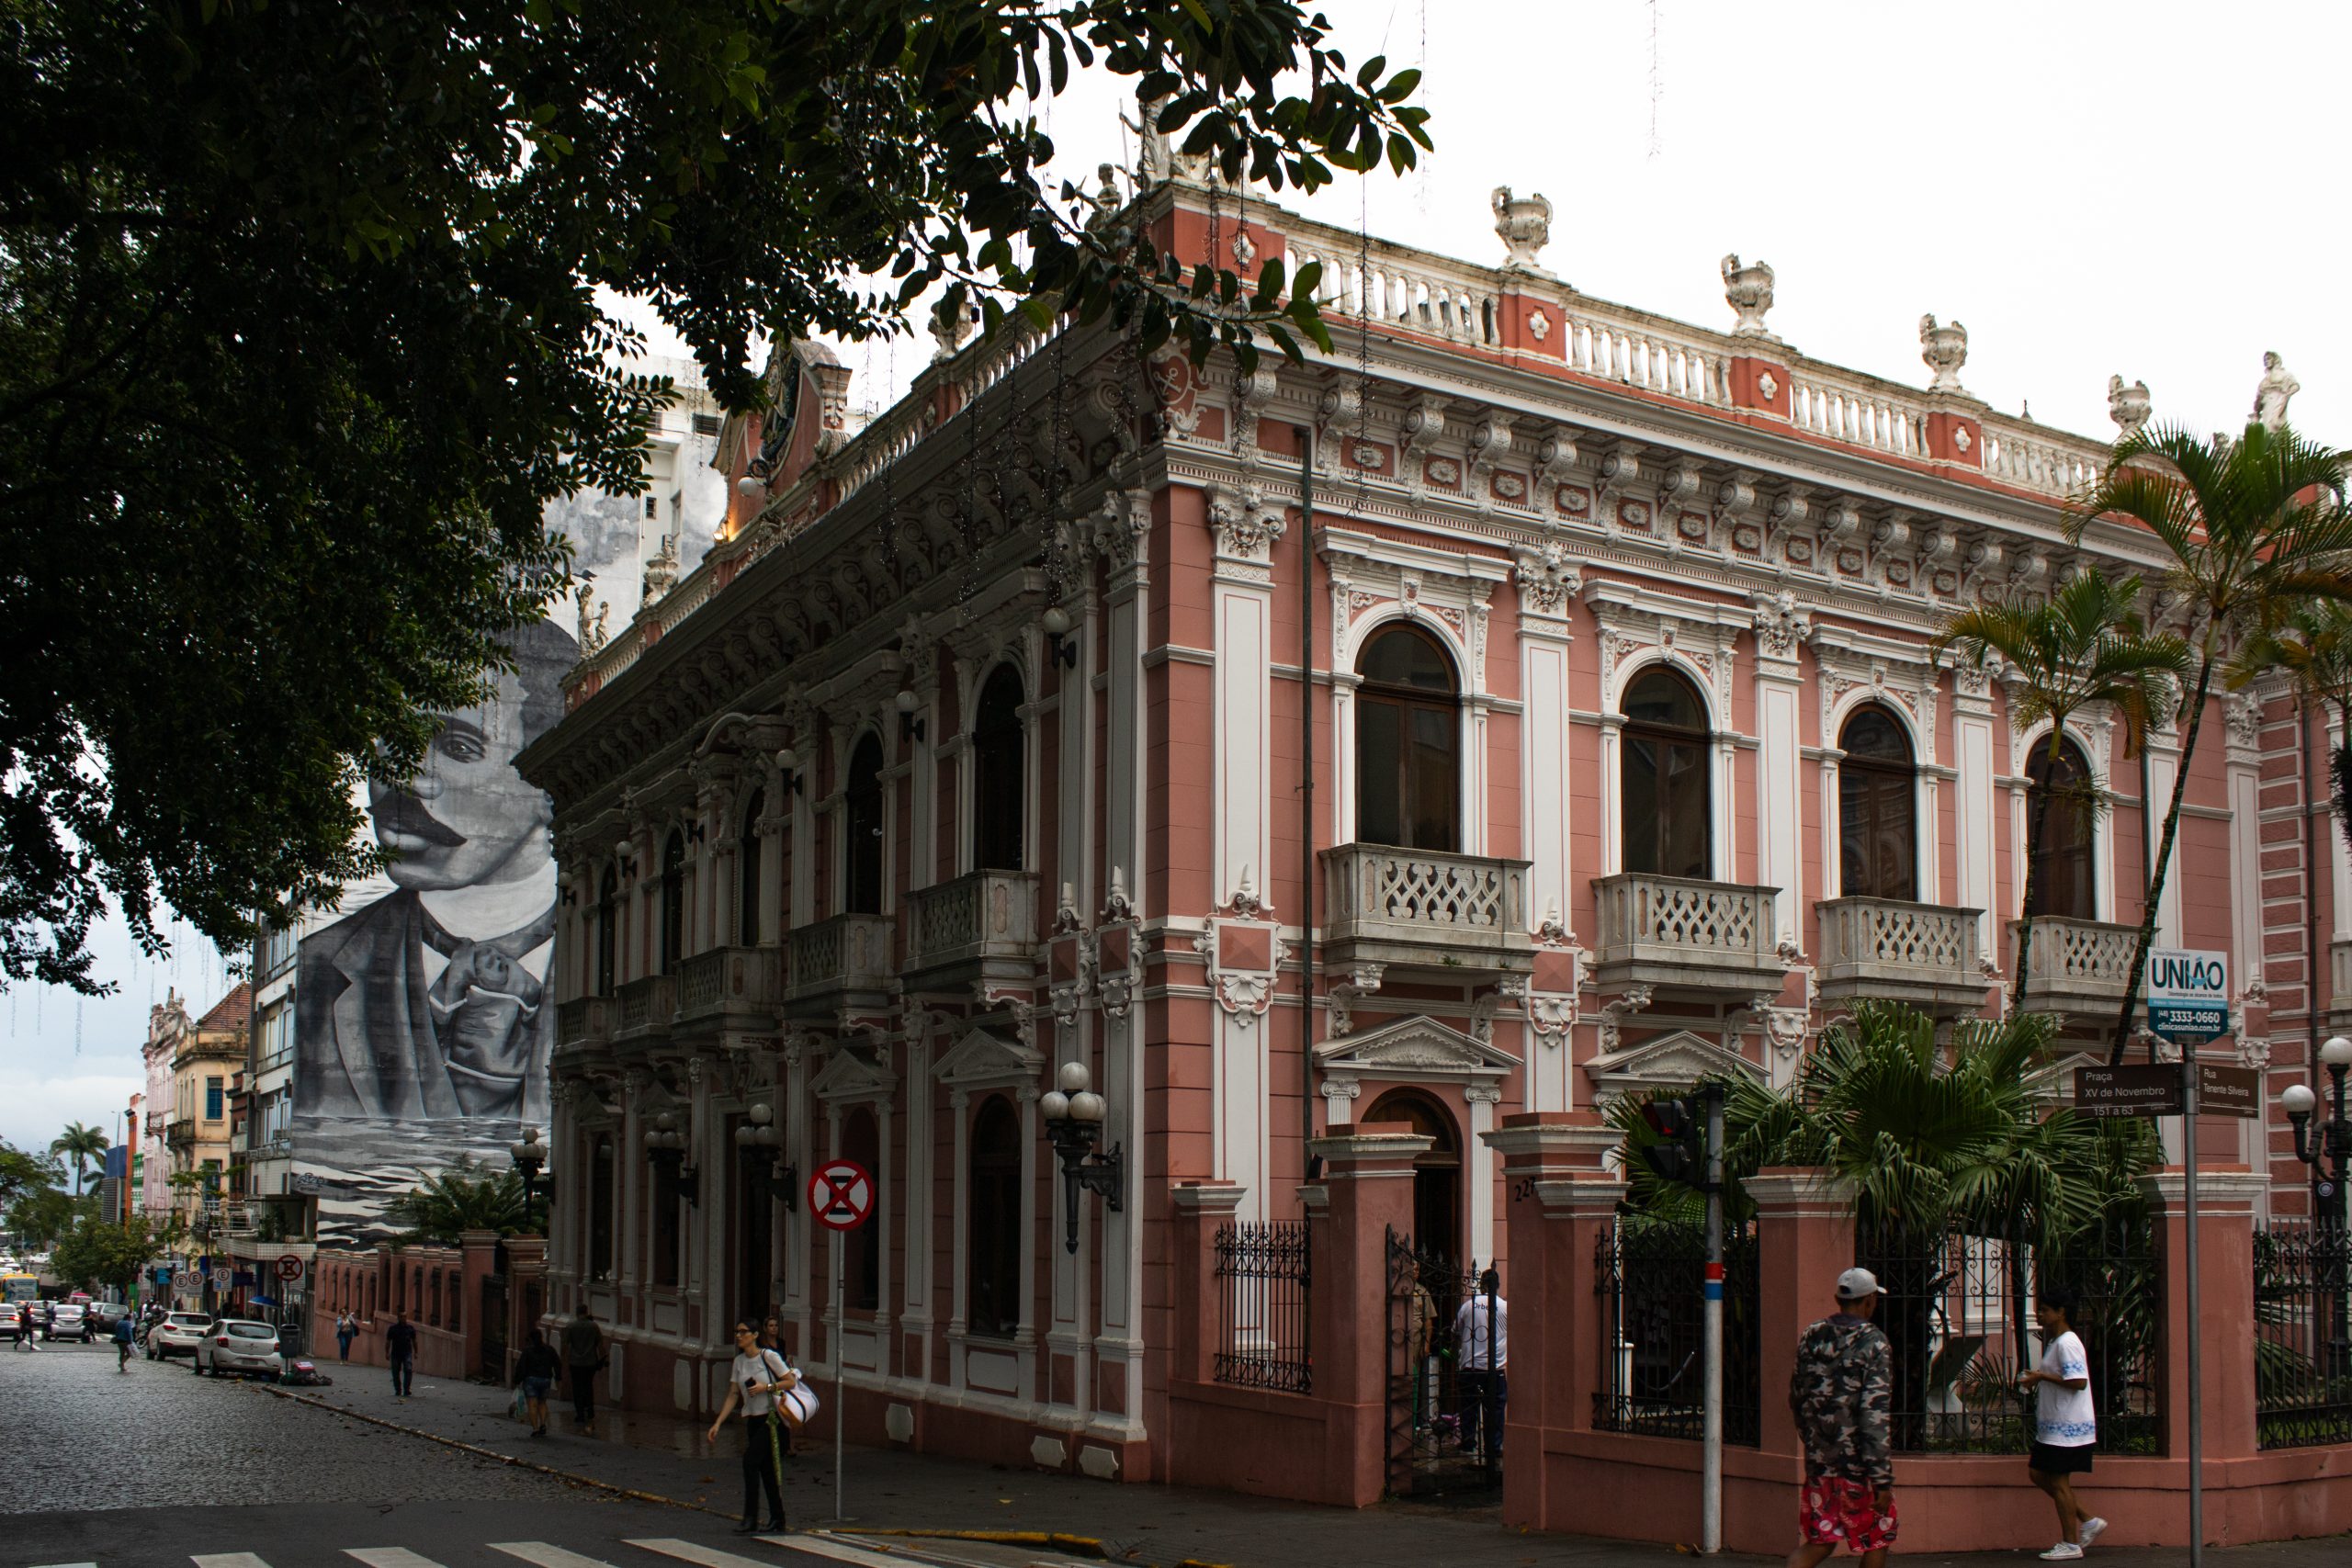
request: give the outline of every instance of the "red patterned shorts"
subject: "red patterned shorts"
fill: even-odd
[[[1801,1495],[1800,1524],[1803,1540],[1811,1544],[1834,1546],[1841,1542],[1859,1554],[1892,1545],[1897,1535],[1895,1503],[1890,1496],[1882,1505],[1872,1485],[1836,1477],[1807,1477]]]

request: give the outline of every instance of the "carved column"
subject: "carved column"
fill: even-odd
[[[1758,764],[1758,882],[1781,889],[1775,902],[1778,941],[1785,952],[1804,949],[1804,914],[1808,906],[1804,886],[1802,833],[1801,646],[1811,637],[1811,622],[1790,592],[1783,590],[1754,595],[1756,649],[1755,696],[1759,743]],[[1825,827],[1824,840],[1834,840],[1835,832]],[[1835,765],[1824,762],[1825,777]],[[1838,885],[1826,880],[1826,892]],[[1825,735],[1825,749],[1835,742]]]
[[[1577,917],[1577,901],[1573,863],[1574,807],[1570,710],[1570,605],[1583,589],[1581,571],[1557,540],[1518,551],[1519,634],[1521,654],[1522,853],[1529,861],[1526,913],[1549,942],[1561,941]],[[1526,1062],[1528,1104],[1535,1108],[1566,1110],[1573,1101],[1570,1054],[1564,1042],[1530,1049]],[[1572,976],[1566,991],[1530,999],[1554,1017],[1574,1010],[1576,998]],[[1535,977],[1539,984],[1556,978],[1552,964]]]

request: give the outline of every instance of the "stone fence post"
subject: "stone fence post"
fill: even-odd
[[[2163,1295],[2159,1315],[2162,1370],[2160,1403],[2165,1452],[2185,1459],[2188,1453],[2188,1330],[2200,1336],[2202,1453],[2207,1461],[2253,1457],[2258,1452],[2255,1349],[2253,1227],[2256,1206],[2270,1179],[2235,1165],[2198,1172],[2199,1314],[2193,1326],[2188,1314],[2186,1180],[2183,1169],[2173,1166],[2140,1179],[2154,1213]]]
[[[1758,1210],[1760,1453],[1801,1460],[1803,1449],[1787,1400],[1799,1339],[1810,1324],[1836,1311],[1835,1288],[1838,1276],[1856,1261],[1853,1185],[1821,1168],[1770,1167],[1747,1179],[1743,1186]]]
[[[1311,1232],[1310,1337],[1314,1398],[1325,1405],[1331,1500],[1362,1507],[1378,1500],[1385,1487],[1388,1375],[1391,1352],[1387,1292],[1387,1238],[1392,1230],[1402,1234],[1411,1229],[1413,1160],[1432,1143],[1403,1123],[1368,1123],[1342,1134],[1310,1140],[1307,1153],[1323,1160],[1326,1197]]]
[[[1171,1378],[1193,1382],[1211,1382],[1219,1307],[1215,1239],[1216,1230],[1230,1220],[1246,1194],[1246,1187],[1228,1181],[1182,1182],[1171,1189],[1173,1292],[1176,1306],[1173,1341],[1170,1348]]]
[[[1597,1250],[1627,1186],[1605,1163],[1622,1138],[1596,1111],[1513,1113],[1482,1138],[1501,1158],[1511,1274],[1504,1285],[1521,1331],[1510,1337],[1503,1471],[1505,1523],[1532,1528],[1563,1512],[1571,1479],[1547,1457],[1547,1434],[1592,1431],[1606,1349],[1595,1276]]]

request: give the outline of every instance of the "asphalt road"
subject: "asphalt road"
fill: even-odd
[[[186,1362],[133,1361],[119,1374],[112,1345],[45,1344],[34,1351],[0,1350],[0,1568],[178,1566],[202,1568],[465,1568],[536,1562],[541,1568],[673,1568],[682,1561],[711,1568],[842,1568],[839,1551],[821,1555],[736,1536],[710,1513],[638,1502],[471,1455],[224,1381],[193,1376]]]

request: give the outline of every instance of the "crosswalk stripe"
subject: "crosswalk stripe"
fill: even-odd
[[[543,1542],[489,1543],[490,1549],[518,1558],[539,1568],[612,1568],[607,1562]]]
[[[197,1568],[269,1568],[268,1564],[257,1555],[248,1552],[198,1555],[190,1559]]]
[[[773,1561],[750,1558],[684,1540],[665,1539],[628,1540],[626,1544],[698,1565],[702,1568],[777,1568]]]
[[[97,1568],[96,1563],[85,1562],[83,1563],[38,1565],[38,1568]]]
[[[390,1547],[368,1549],[345,1549],[345,1554],[374,1568],[442,1568],[441,1564],[405,1548]]]
[[[913,1560],[906,1556],[854,1545],[822,1534],[765,1535],[756,1538],[767,1543],[832,1559],[862,1568],[909,1568]]]

